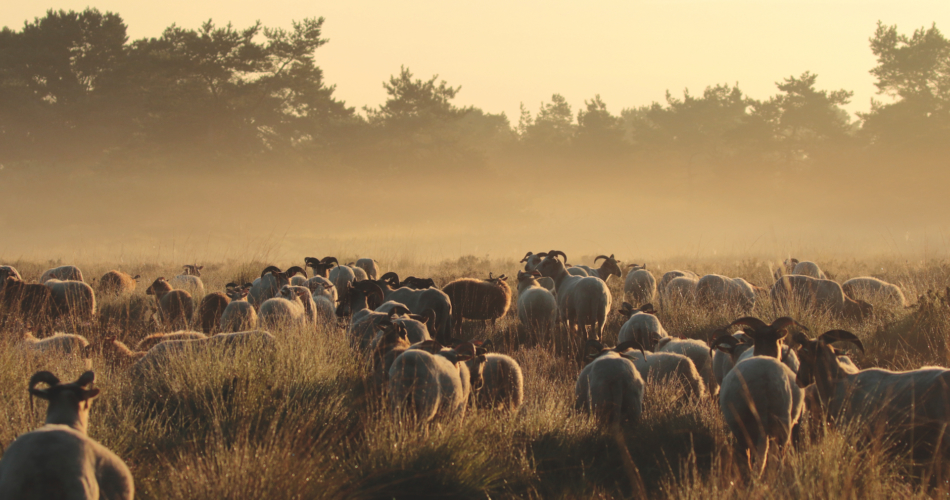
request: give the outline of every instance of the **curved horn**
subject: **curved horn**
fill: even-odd
[[[782,317],[775,320],[770,326],[772,328],[777,330],[782,329],[788,328],[790,326],[796,326],[800,327],[803,331],[809,331],[808,328],[802,325],[792,318],[790,317]]]
[[[382,275],[379,279],[379,281],[387,281],[390,279],[394,279],[396,284],[398,285],[400,281],[397,273],[391,271]]]
[[[402,306],[396,306],[392,308],[390,312],[390,316],[399,315],[407,315],[412,314],[410,310]]]
[[[596,340],[592,339],[588,339],[586,346],[588,350],[592,350],[590,349],[595,347],[598,352],[603,350],[604,349],[604,345],[600,342]]]
[[[266,274],[271,273],[279,273],[281,272],[280,268],[279,268],[275,266],[268,266],[261,272],[261,276],[259,277],[263,278]]]
[[[710,344],[710,356],[712,356],[715,349],[719,348],[720,345],[724,344],[728,344],[732,350],[740,343],[733,335],[726,334],[718,337],[713,340]],[[723,351],[726,352],[731,352],[729,351]]]
[[[557,258],[557,256],[562,256],[565,263],[567,262],[567,258],[565,253],[561,251],[557,250],[553,250],[549,252],[548,252],[547,256]]]
[[[615,352],[621,353],[629,349],[635,349],[640,350],[645,359],[646,358],[645,351],[641,344],[636,340],[630,340],[616,346],[614,349]]]
[[[289,276],[287,277],[292,277],[299,273],[299,274],[303,274],[304,277],[309,277],[304,269],[299,266],[293,266],[289,268],[284,272]]]
[[[534,255],[543,258],[547,256],[549,254],[546,252],[542,252]]]
[[[600,255],[595,258],[594,262],[596,265],[596,262],[600,259],[609,260],[607,259],[611,259],[605,255]]]
[[[61,384],[60,383],[59,379],[52,373],[48,371],[39,371],[34,374],[30,379],[28,389],[33,390],[37,384],[41,383],[45,383],[51,387]]]
[[[230,282],[225,285],[226,289],[226,290],[232,288],[240,286],[238,284],[233,282]]]
[[[524,258],[520,260],[520,263],[524,263],[533,255],[530,251],[525,254]]]
[[[305,257],[304,262],[305,260],[305,265],[308,267],[314,267],[320,263],[320,260],[314,257]]]
[[[324,257],[320,262],[324,264],[335,263],[333,264],[339,265],[339,262],[336,257],[328,256],[329,257]]]
[[[380,304],[385,301],[385,295],[382,288],[374,281],[367,280],[365,281],[361,281],[356,284],[355,288],[362,291],[370,296],[377,296]]]
[[[81,387],[85,387],[92,384],[95,379],[95,375],[93,371],[86,371],[78,378],[75,384]]]
[[[851,332],[843,330],[830,330],[820,335],[818,340],[826,344],[841,341],[847,341],[851,342],[857,346],[861,352],[864,352],[864,347],[862,342]]]
[[[743,325],[748,326],[752,328],[757,331],[762,330],[768,329],[770,325],[767,324],[763,321],[755,317],[744,317],[734,321],[724,328],[728,329],[734,326],[739,326]]]

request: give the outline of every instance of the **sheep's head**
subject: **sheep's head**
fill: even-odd
[[[498,277],[493,277],[493,275],[490,271],[488,282],[493,283],[491,284],[499,285],[507,281],[507,277],[504,273]]]
[[[540,272],[542,276],[551,277],[557,276],[561,271],[565,270],[566,256],[563,251],[553,250],[546,253],[546,255],[542,261],[537,266],[536,270]],[[558,257],[563,257],[563,262],[557,258]]]
[[[183,265],[183,275],[190,275],[200,277],[201,275],[201,269],[203,269],[203,266],[199,266],[195,264],[191,265]]]
[[[622,354],[632,349],[640,350],[645,359],[645,351],[642,345],[637,340],[631,340],[620,344],[612,348],[604,346],[601,342],[590,338],[585,345],[587,355],[586,357],[588,363],[602,356],[611,352]]]
[[[233,283],[229,283],[226,289],[225,293],[232,301],[237,300],[242,300],[246,298],[249,293],[250,287],[239,286]]]
[[[745,334],[754,340],[754,354],[757,356],[770,356],[776,358],[780,358],[779,343],[787,336],[789,327],[796,326],[805,331],[808,331],[808,329],[790,317],[782,317],[777,319],[771,324],[767,324],[763,321],[754,317],[744,317],[734,321],[724,328],[727,330],[734,326],[748,326],[750,329],[745,330]]]
[[[308,276],[304,268],[302,268],[299,266],[292,266],[285,271],[285,273],[289,278],[294,276],[298,274],[302,274],[306,279]]]
[[[293,302],[300,300],[297,290],[287,285],[281,287],[279,293],[279,297]]]
[[[635,264],[630,264],[625,267],[625,269],[631,270],[628,272],[634,272],[642,269],[646,269],[646,264],[639,264],[633,263]]]
[[[601,266],[602,269],[606,269],[610,275],[621,277],[620,263],[615,259],[614,254],[611,254],[609,257],[605,255],[600,255],[595,258],[594,263],[596,264],[599,259],[604,259],[604,262]]]
[[[354,305],[365,300],[367,308],[373,310],[380,306],[385,299],[384,292],[377,282],[370,280],[366,280],[353,283],[348,282],[345,290],[338,299],[339,303],[335,313],[339,317],[347,317],[352,314]]]
[[[519,283],[526,282],[532,282],[537,283],[537,278],[541,277],[541,273],[535,270],[528,272],[524,272],[519,270],[517,276],[517,280]]]
[[[400,283],[398,283],[398,277],[395,278],[397,283],[398,284],[392,285],[393,288],[400,287],[405,287],[418,290],[422,290],[435,287],[435,282],[430,278],[417,278],[413,276],[410,276]],[[395,276],[395,273],[386,273],[394,276]],[[392,277],[390,277],[390,283],[392,283]]]
[[[817,339],[812,340],[800,332],[793,333],[793,341],[798,347],[798,354],[800,366],[797,376],[798,386],[805,387],[814,382],[819,371],[825,376],[831,375],[830,369],[837,365],[837,356],[843,353],[831,345],[837,342],[845,341],[853,343],[860,351],[864,352],[864,345],[853,333],[843,330],[831,330],[821,334]]]
[[[379,281],[386,285],[390,286],[392,288],[396,288],[400,287],[400,281],[397,273],[393,272],[387,272],[380,277]]]
[[[628,318],[637,313],[641,312],[643,313],[655,315],[656,313],[655,309],[652,303],[643,304],[638,308],[634,308],[631,304],[627,302],[623,302],[621,308],[617,312],[623,316]]]
[[[863,321],[869,318],[873,315],[874,311],[873,305],[863,300],[857,299],[850,299],[847,295],[844,299],[844,316],[853,321]]]
[[[155,279],[151,285],[146,289],[146,295],[154,295],[158,296],[163,295],[168,292],[172,291],[172,287],[163,276]]]
[[[46,423],[67,425],[85,433],[88,420],[88,415],[92,400],[100,393],[99,389],[89,387],[94,383],[95,376],[92,371],[86,371],[75,382],[63,384],[55,375],[47,371],[36,372],[30,379],[28,390],[31,396],[30,404],[32,408],[32,396],[49,401],[47,412]],[[47,389],[39,389],[35,386],[41,383],[48,385]]]
[[[747,350],[752,347],[751,338],[749,338],[750,342],[745,342],[746,337],[744,335],[741,339],[734,335],[727,333],[727,329],[719,329],[713,332],[711,341],[709,342],[710,348],[710,355],[712,358],[714,350],[719,350],[729,355],[733,362],[737,361],[738,357]]]
[[[329,276],[329,271],[332,267],[340,265],[336,257],[329,256],[322,259],[318,259],[313,257],[305,257],[305,266],[312,268],[314,272],[314,276],[321,276],[325,278]]]

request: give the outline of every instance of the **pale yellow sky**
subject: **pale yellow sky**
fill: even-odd
[[[323,15],[329,44],[318,50],[317,59],[329,83],[337,85],[336,96],[353,106],[377,105],[386,98],[381,83],[405,65],[421,78],[437,73],[451,84],[464,86],[456,102],[475,105],[489,112],[504,112],[516,123],[520,101],[533,112],[554,93],[562,93],[575,109],[599,92],[611,112],[664,99],[666,88],[678,95],[687,87],[697,94],[713,83],[736,83],[753,98],[764,98],[775,93],[774,81],[809,70],[819,74],[820,88],[854,90],[850,111],[866,110],[875,91],[869,71],[875,62],[867,44],[877,21],[897,25],[902,33],[936,22],[945,32],[950,29],[950,0],[858,1],[832,0],[808,2],[774,1],[530,1],[488,0],[461,3],[441,0],[304,2],[283,0],[255,1],[246,0],[204,1],[60,0],[54,3],[29,1],[6,4],[0,12],[0,24],[19,29],[25,20],[43,15],[47,8],[81,10],[88,5],[122,14],[132,39],[157,35],[171,23],[194,29],[209,18],[244,28],[259,19],[266,26],[289,26],[290,20]]]

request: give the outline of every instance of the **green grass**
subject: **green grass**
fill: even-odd
[[[272,357],[244,349],[231,359],[205,354],[189,354],[135,381],[126,371],[110,369],[98,356],[91,360],[102,393],[92,407],[90,435],[117,453],[133,470],[139,499],[476,498],[750,498],[892,498],[942,496],[949,489],[881,441],[858,428],[826,428],[820,438],[805,439],[770,463],[761,477],[744,477],[734,464],[732,441],[714,399],[687,400],[679,387],[648,383],[642,419],[616,433],[573,409],[573,385],[580,367],[567,348],[567,334],[561,330],[536,334],[523,333],[513,309],[494,326],[466,321],[462,337],[492,340],[497,348],[517,359],[525,371],[525,404],[516,413],[470,409],[464,419],[439,419],[424,428],[393,419],[386,399],[374,388],[364,358],[348,348],[342,325],[277,329],[277,351]],[[950,362],[950,306],[940,292],[911,308],[880,307],[871,322],[855,324],[807,311],[791,311],[815,335],[833,327],[850,329],[866,342],[867,353],[853,355],[858,365],[904,369]],[[42,424],[46,405],[39,400],[31,413],[25,384],[34,371],[47,368],[63,379],[75,379],[85,368],[81,360],[27,357],[17,348],[14,327],[0,334],[0,444]],[[92,339],[114,334],[131,345],[154,331],[154,299],[143,292],[154,277],[175,275],[177,266],[129,265],[123,270],[144,275],[132,296],[99,298],[100,314],[95,325],[73,325]],[[929,290],[944,290],[950,280],[950,266],[940,261],[908,263],[832,260],[823,266],[839,280],[871,274],[902,284],[911,303]],[[402,276],[431,276],[441,285],[459,276],[516,275],[516,260],[495,261],[472,257],[431,265],[382,262],[382,271],[395,270]],[[683,303],[658,313],[669,333],[702,338],[737,316],[726,308],[707,311]],[[678,268],[743,277],[763,287],[772,283],[768,262],[745,260],[649,263],[658,279],[664,270]],[[265,263],[206,263],[203,279],[208,292],[221,290],[228,281],[250,281]],[[13,262],[29,281],[46,269],[45,263]],[[612,313],[604,343],[613,344],[623,319]],[[106,264],[81,264],[88,281],[112,268]],[[768,320],[776,316],[766,296],[756,306],[756,314]],[[622,280],[610,279],[615,311],[622,301]]]

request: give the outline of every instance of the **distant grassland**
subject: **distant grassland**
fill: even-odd
[[[561,331],[529,336],[521,331],[515,307],[493,329],[478,322],[465,322],[463,338],[492,339],[495,347],[519,360],[525,372],[525,403],[517,414],[471,409],[463,420],[444,419],[422,428],[392,418],[386,401],[373,386],[364,357],[347,346],[343,324],[277,329],[277,356],[262,360],[260,353],[245,351],[232,360],[199,354],[179,359],[148,380],[132,381],[125,372],[112,370],[96,355],[92,362],[102,394],[92,406],[90,435],[123,457],[134,473],[138,497],[147,499],[348,498],[699,498],[896,498],[945,496],[949,488],[926,474],[946,468],[913,466],[902,451],[887,452],[889,443],[862,427],[828,428],[820,438],[803,440],[780,461],[771,461],[763,477],[746,482],[733,465],[732,442],[715,400],[686,400],[679,388],[656,381],[648,384],[642,421],[624,428],[620,437],[573,408],[573,387],[580,367],[573,356],[552,348]],[[868,260],[843,258],[818,261],[840,283],[852,277],[871,275],[901,285],[912,307],[898,308],[877,304],[874,319],[860,325],[793,308],[792,314],[815,335],[832,328],[850,329],[865,342],[867,353],[851,353],[858,366],[908,369],[926,365],[950,366],[950,308],[933,296],[918,304],[918,297],[950,286],[950,264],[945,260],[906,261],[897,257]],[[17,332],[9,330],[0,342],[0,444],[41,425],[46,406],[40,402],[32,411],[25,385],[31,373],[45,368],[70,381],[84,369],[80,360],[25,358],[15,346]],[[115,267],[142,276],[134,296],[99,299],[99,324],[80,329],[91,340],[114,334],[131,344],[154,331],[154,300],[143,292],[155,277],[178,275],[181,265],[91,262],[76,262],[89,282]],[[461,276],[517,275],[517,258],[501,260],[465,257],[441,262],[381,261],[381,271],[432,278],[440,285]],[[680,269],[742,277],[764,288],[771,285],[773,263],[754,258],[647,261],[657,280],[667,270]],[[736,312],[674,305],[657,314],[669,333],[700,338],[737,317]],[[226,283],[252,281],[268,263],[288,267],[291,262],[201,262],[206,292],[221,291]],[[28,281],[37,279],[49,262],[11,262]],[[611,314],[604,343],[614,344],[622,317]],[[756,304],[755,314],[767,320],[776,316],[767,296]],[[609,279],[615,311],[622,301],[622,280]],[[572,259],[573,264],[592,264],[586,259]],[[635,466],[624,465],[627,453]],[[340,262],[355,260],[338,254]]]

